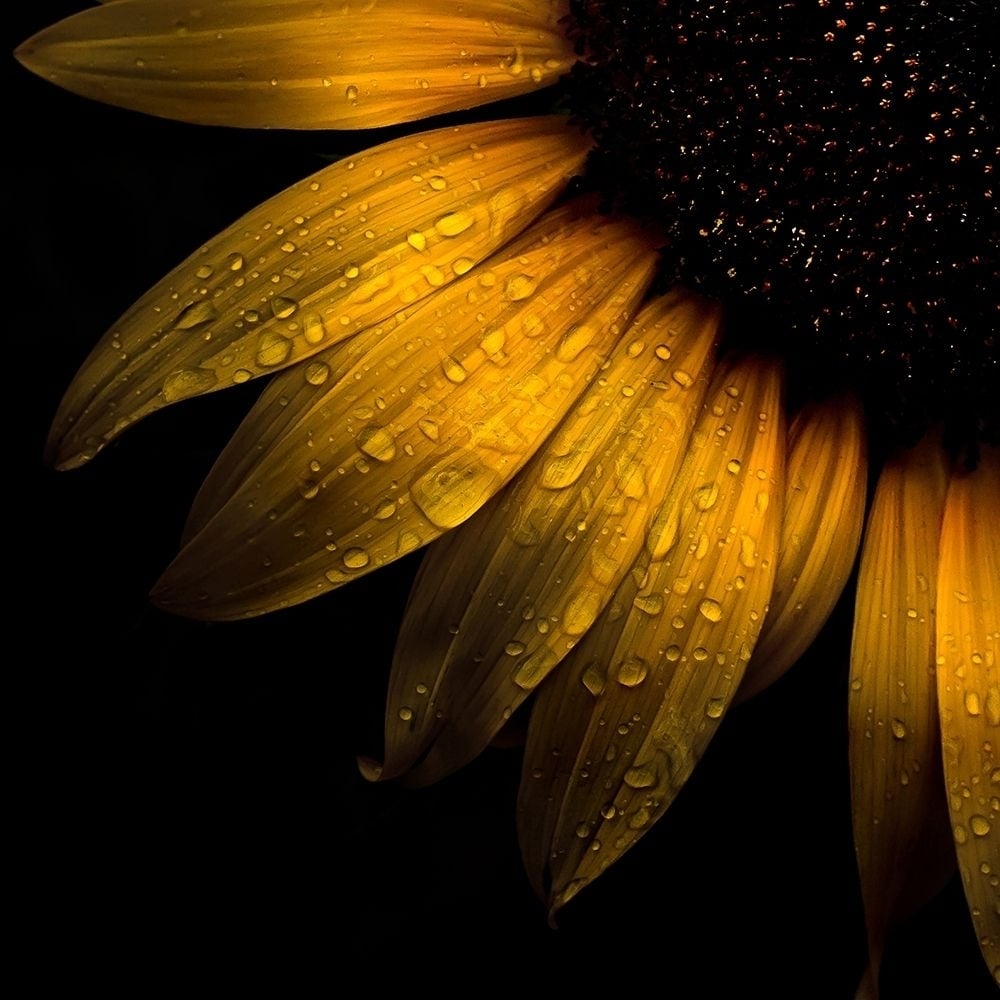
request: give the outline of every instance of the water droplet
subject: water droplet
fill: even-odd
[[[648,672],[648,663],[640,657],[632,655],[623,660],[618,666],[616,674],[616,679],[622,686],[631,688],[639,686],[646,679]]]
[[[572,362],[591,344],[597,334],[594,328],[585,324],[572,325],[560,338],[554,352],[557,359],[564,363]]]
[[[283,296],[274,296],[271,300],[271,308],[273,316],[277,319],[286,319],[291,317],[298,310],[299,306],[298,302],[293,299]]]
[[[646,595],[637,595],[633,600],[633,604],[637,609],[650,616],[655,616],[661,614],[663,610],[664,604],[663,596],[657,593]]]
[[[695,661],[702,662],[708,659],[708,650],[702,646],[696,646],[692,652],[692,656]]]
[[[741,462],[737,459],[732,459],[727,464],[727,471],[734,475],[738,474],[741,468]]]
[[[672,354],[671,350],[668,345],[660,343],[654,350],[655,356],[659,359],[664,361],[669,360]]]
[[[440,431],[437,422],[429,418],[423,418],[418,421],[418,428],[428,439],[435,442],[439,440]]]
[[[978,692],[970,690],[966,692],[964,701],[966,710],[970,716],[979,716],[981,712],[981,707],[980,698]]]
[[[407,241],[411,247],[422,252],[426,250],[427,246],[426,236],[422,232],[414,230],[410,232],[407,237]]]
[[[389,499],[383,499],[376,507],[373,513],[373,517],[377,520],[386,520],[392,517],[396,511],[396,506],[395,502]]]
[[[465,381],[468,376],[468,372],[460,362],[451,355],[446,355],[441,362],[441,366],[446,378],[454,384],[460,384]]]
[[[364,548],[358,547],[352,547],[345,551],[342,558],[343,563],[346,568],[354,570],[362,569],[368,565],[370,561],[370,557],[368,553]]]
[[[261,367],[275,367],[284,363],[290,355],[292,346],[291,341],[275,330],[270,330],[263,333],[258,343],[256,361]]]
[[[251,380],[253,376],[252,372],[246,369],[238,369],[233,373],[232,378],[233,382],[237,384],[242,384]]]
[[[656,784],[657,778],[655,766],[652,762],[635,766],[626,771],[624,778],[625,784],[634,789],[640,789],[652,787]]]
[[[710,598],[706,598],[699,603],[699,610],[705,619],[713,623],[720,621],[722,617],[722,609],[719,602]]]
[[[725,698],[709,698],[705,708],[705,714],[712,719],[719,719],[724,713],[726,705]]]
[[[195,271],[197,279],[205,280],[209,278],[213,273],[212,265],[204,264],[197,268],[196,273]]]
[[[587,589],[580,589],[572,593],[567,600],[563,613],[563,631],[567,634],[573,636],[581,635],[589,629],[600,611],[601,595],[595,591]]]
[[[390,430],[380,425],[372,424],[363,428],[357,435],[356,442],[360,450],[369,456],[381,462],[391,461],[396,456],[396,441]]]
[[[523,689],[530,690],[540,683],[558,661],[558,657],[552,650],[543,647],[525,658],[519,665],[513,676],[514,683]]]
[[[345,97],[348,102],[355,103],[357,102],[359,95],[359,88],[353,84],[349,84],[345,90]]]
[[[973,834],[978,837],[985,837],[991,832],[991,823],[984,815],[976,814],[970,817],[969,826]]]
[[[749,535],[743,534],[740,538],[740,550],[739,559],[742,565],[747,568],[752,568],[756,566],[757,560],[756,541]]]
[[[165,400],[170,403],[185,399],[211,390],[218,383],[218,377],[216,372],[206,369],[184,369],[167,376],[162,389]]]
[[[459,236],[475,224],[475,216],[469,211],[461,210],[441,216],[434,224],[435,230],[443,237],[451,238]]]
[[[585,822],[581,822],[576,826],[575,831],[576,836],[581,839],[585,839],[589,837],[590,833],[590,828],[589,824]]]
[[[511,301],[520,301],[532,296],[537,286],[537,281],[534,277],[527,274],[522,273],[514,275],[507,279],[504,289],[504,296]]]
[[[595,697],[601,695],[605,687],[605,672],[603,666],[597,661],[592,661],[585,668],[581,676],[581,680],[585,688]]]
[[[650,824],[652,816],[649,810],[645,807],[640,807],[629,817],[627,825],[631,830],[639,830],[644,828]]]
[[[444,459],[416,479],[410,488],[413,501],[431,523],[440,528],[452,528],[463,522],[499,489],[502,482],[502,474],[484,465],[477,453],[470,453]]]
[[[680,386],[685,389],[690,388],[694,383],[694,379],[691,374],[684,370],[678,369],[673,372],[672,375],[673,380]]]
[[[299,494],[304,499],[310,500],[315,498],[318,494],[321,486],[315,480],[309,479],[305,479],[299,483]]]
[[[681,650],[679,646],[675,644],[668,645],[664,652],[665,659],[670,662],[677,662],[680,658],[681,654]]]
[[[505,645],[505,653],[510,656],[518,656],[525,652],[526,647],[524,643],[516,640],[512,640]]]
[[[891,720],[890,726],[893,737],[898,740],[901,740],[905,738],[907,734],[907,730],[904,722],[896,717]]]
[[[217,318],[217,310],[210,300],[204,299],[186,306],[179,315],[174,325],[176,330],[190,330],[210,322]]]
[[[235,252],[228,255],[225,260],[225,264],[228,269],[233,272],[237,272],[243,269],[245,265],[245,258],[241,253]]]

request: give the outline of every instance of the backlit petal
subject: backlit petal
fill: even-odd
[[[394,776],[422,759],[412,778],[420,783],[434,780],[467,762],[487,745],[510,715],[577,642],[605,606],[641,549],[651,519],[674,479],[707,388],[719,323],[719,309],[679,291],[655,300],[641,312],[602,371],[561,426],[501,498],[432,548],[422,565],[397,642],[386,717],[386,761],[382,777]]]
[[[625,852],[661,816],[691,774],[732,699],[753,649],[773,585],[784,487],[785,432],[782,411],[780,371],[772,364],[753,359],[724,368],[713,380],[705,410],[696,427],[680,474],[648,533],[644,551],[603,614],[562,665],[539,689],[529,728],[519,803],[519,827],[525,866],[536,887],[556,910]]]
[[[809,405],[797,415],[790,429],[785,503],[779,559],[770,610],[738,695],[741,701],[763,690],[785,673],[813,642],[835,606],[853,568],[861,535],[865,508],[867,463],[862,408],[854,398],[839,398]]]
[[[169,403],[212,391],[288,366],[393,315],[459,277],[522,230],[547,207],[582,163],[587,144],[557,116],[460,126],[395,140],[330,166],[262,204],[187,259],[134,305],[95,348],[66,394],[52,427],[49,458],[64,469],[84,463],[129,425]]]
[[[56,84],[86,97],[159,116],[197,123],[258,128],[360,128],[396,124],[483,105],[552,84],[576,59],[558,23],[568,5],[557,0],[468,0],[461,4],[428,4],[419,0],[356,0],[326,4],[312,0],[214,0],[194,7],[188,0],[145,0],[141,3],[116,3],[86,10],[40,32],[21,46],[16,55],[25,66]]]
[[[228,618],[257,614],[313,597],[418,548],[469,518],[516,474],[571,406],[617,340],[653,274],[657,257],[650,241],[633,222],[595,219],[588,204],[550,213],[516,243],[394,324],[333,388],[322,387],[229,502],[190,543],[167,572],[155,597],[172,610],[197,617]]]
[[[946,484],[945,460],[935,436],[886,465],[880,477],[867,527],[859,575],[852,647],[849,710],[850,750],[854,835],[868,929],[872,980],[876,980],[889,923],[902,915],[900,901],[922,874],[917,863],[933,812],[941,808],[937,703],[934,687],[934,612],[939,536]]]
[[[996,981],[1000,983],[1000,701],[1000,532],[1000,450],[984,449],[980,466],[974,473],[954,475],[949,486],[942,527],[937,596],[937,682],[947,800],[963,886],[984,958]]]

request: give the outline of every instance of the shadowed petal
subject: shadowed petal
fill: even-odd
[[[929,869],[917,865],[933,813],[941,807],[937,702],[934,686],[934,582],[937,576],[938,542],[946,485],[945,458],[934,435],[886,466],[880,477],[869,519],[859,574],[852,649],[849,707],[850,753],[854,836],[868,929],[872,990],[875,986],[889,924],[903,915],[901,903]],[[935,872],[939,890],[948,872]]]
[[[49,458],[62,469],[84,463],[130,424],[170,403],[215,390],[285,367],[398,312],[459,277],[526,227],[548,206],[583,162],[587,143],[565,127],[565,119],[552,116],[443,129],[393,141],[332,165],[260,205],[199,250],[152,289],[116,323],[91,354],[63,399],[49,438]]]
[[[470,517],[515,475],[570,408],[615,342],[652,277],[657,257],[650,241],[633,222],[594,219],[589,204],[552,212],[504,252],[438,294],[387,333],[329,391],[320,393],[255,467],[250,477],[167,571],[154,597],[171,610],[198,617],[229,618],[257,614],[313,597],[422,546]]]
[[[313,0],[215,0],[195,7],[187,0],[145,0],[88,9],[40,32],[18,48],[17,57],[29,69],[60,86],[87,97],[158,116],[202,124],[258,128],[337,129],[390,125],[475,107],[550,85],[576,61],[570,44],[558,26],[568,4],[546,0],[467,0],[463,3],[429,5],[421,0],[376,0],[324,3]]]
[[[978,469],[974,473],[955,474],[950,482],[942,526],[937,595],[937,685],[947,799],[963,886],[984,958],[996,981],[1000,983],[1000,755],[1000,538],[997,527],[1000,516],[1000,450],[985,447]]]
[[[784,484],[785,429],[782,416],[781,377],[775,365],[754,359],[723,368],[712,382],[704,412],[695,429],[683,467],[647,537],[646,548],[604,612],[559,670],[540,687],[530,722],[519,801],[519,829],[525,865],[535,886],[555,911],[617,859],[660,817],[689,777],[731,701],[753,649],[773,585]]]
[[[785,673],[813,642],[835,606],[854,565],[864,519],[867,462],[862,408],[855,398],[839,398],[808,405],[795,418],[790,429],[785,502],[780,554],[769,613],[738,693],[739,702],[759,693]]]
[[[573,647],[607,603],[640,550],[650,521],[679,470],[710,376],[719,322],[719,310],[689,294],[674,292],[645,307],[572,412],[503,496],[429,551],[414,587],[396,646],[386,717],[386,761],[381,777],[392,777],[420,762],[411,778],[417,782],[433,781],[466,763],[487,745],[513,711]]]

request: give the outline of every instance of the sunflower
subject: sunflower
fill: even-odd
[[[51,430],[49,459],[61,467],[81,466],[138,420],[170,404],[274,375],[205,480],[184,528],[184,548],[153,591],[159,605],[195,619],[244,619],[318,598],[430,544],[398,630],[382,750],[360,760],[365,777],[431,783],[475,759],[530,712],[516,813],[528,879],[554,916],[628,852],[668,813],[732,705],[767,687],[802,655],[829,617],[855,561],[864,506],[866,437],[880,467],[860,561],[848,690],[850,786],[870,964],[860,989],[875,990],[893,926],[946,881],[955,858],[988,976],[998,977],[994,728],[1000,724],[995,660],[998,554],[989,526],[998,507],[993,337],[996,221],[989,189],[995,142],[990,57],[964,60],[980,8],[964,4],[956,26],[899,5],[784,5],[779,13],[728,5],[574,4],[482,0],[445,14],[415,0],[349,5],[264,0],[120,0],[49,28],[21,48],[23,62],[71,90],[146,112],[212,126],[368,129],[458,113],[351,152],[248,212],[188,258],[114,324],[67,392]],[[328,643],[340,644],[340,673],[378,656],[386,614],[289,617],[288,658],[319,663]],[[769,833],[813,846],[807,802],[824,787],[806,763],[770,820]],[[492,121],[462,113],[499,100],[513,101]],[[736,852],[718,833],[716,867]],[[648,949],[656,934],[646,929],[631,944]]]

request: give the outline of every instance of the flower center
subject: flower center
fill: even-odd
[[[780,348],[796,367],[850,376],[887,420],[908,435],[931,419],[947,418],[964,433],[995,436],[1000,429],[995,398],[999,365],[996,345],[999,218],[992,190],[997,151],[995,43],[987,22],[987,4],[972,2],[805,0],[772,4],[702,0],[637,0],[631,3],[573,0],[570,30],[582,57],[569,80],[570,110],[591,129],[598,145],[588,166],[589,181],[620,209],[652,217],[665,233],[664,276],[723,299],[754,343]]]

